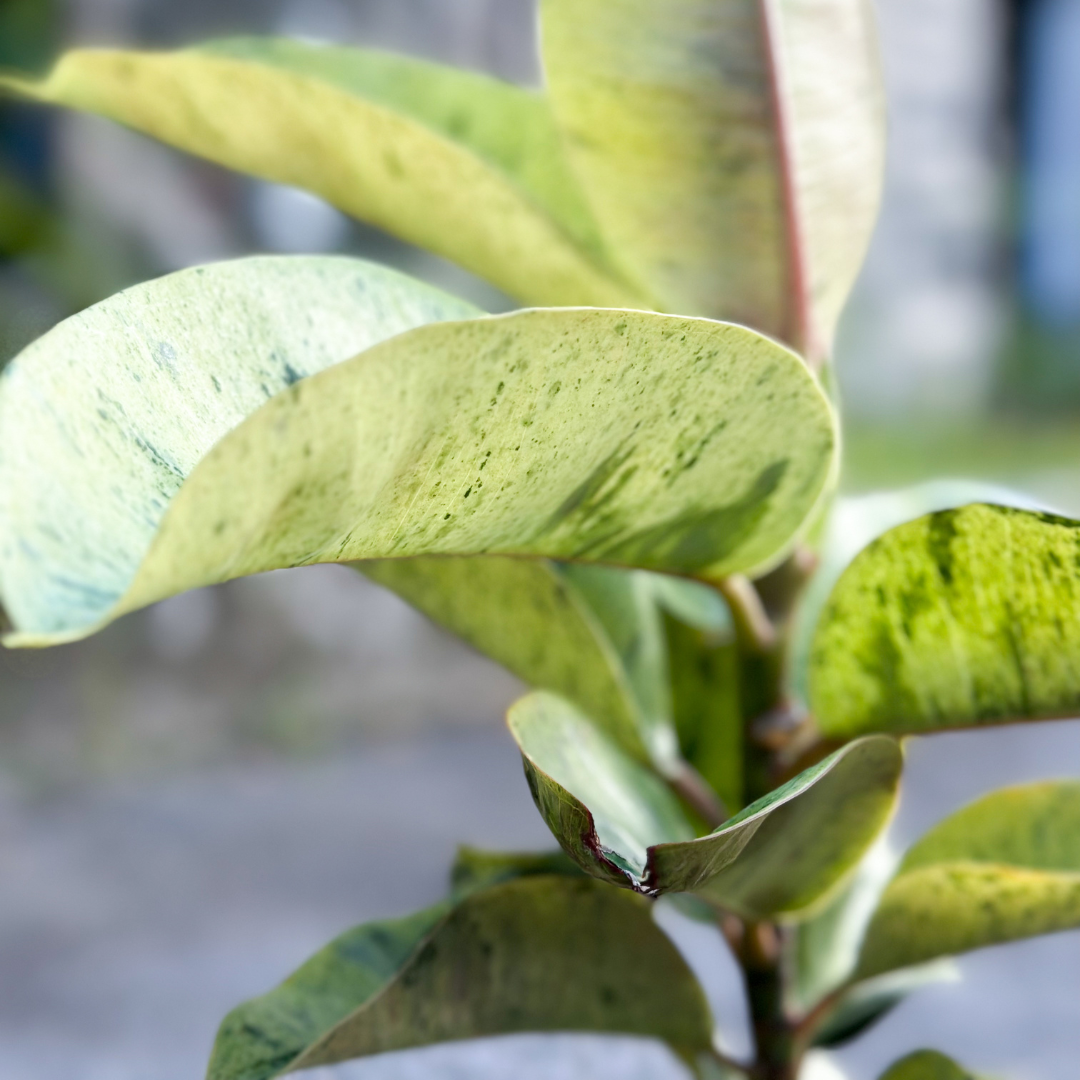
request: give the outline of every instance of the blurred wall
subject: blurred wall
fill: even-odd
[[[856,416],[971,416],[984,410],[991,398],[996,364],[1009,323],[1007,188],[1011,157],[1006,111],[1006,11],[1002,0],[878,0],[883,64],[889,104],[889,149],[882,213],[861,278],[847,313],[839,346],[838,365],[846,405]]]

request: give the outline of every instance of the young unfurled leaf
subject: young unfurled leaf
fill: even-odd
[[[899,747],[891,738],[875,737],[854,742],[751,805],[710,834],[696,839],[668,788],[625,755],[567,701],[543,692],[529,695],[511,709],[508,722],[523,754],[530,787],[543,817],[568,854],[593,876],[645,893],[692,892],[747,917],[762,918],[801,911],[820,899],[850,871],[887,821],[893,805],[902,763]]]
[[[644,1035],[662,1039],[689,1060],[711,1048],[713,1024],[704,994],[677,950],[652,920],[647,901],[583,877],[531,876],[472,893],[456,904],[444,903],[408,919],[367,924],[345,934],[311,959],[278,988],[235,1009],[224,1021],[216,1040],[207,1080],[269,1080],[286,1072],[444,1041],[529,1031],[590,1031]]]
[[[921,1050],[904,1057],[893,1065],[881,1076],[879,1080],[979,1080],[976,1076],[939,1052],[928,1050]]]
[[[353,357],[343,325],[362,348],[390,302],[367,282],[387,275],[351,260],[255,260],[179,273],[130,290],[61,324],[14,359],[0,381],[0,595],[19,644],[46,644],[85,635],[120,614],[185,589],[284,566],[431,555],[509,555],[571,559],[714,577],[769,563],[790,546],[833,474],[834,414],[799,358],[743,327],[637,312],[565,309],[430,324],[468,307],[394,274],[397,303],[420,326]],[[336,278],[322,303],[320,274]]]
[[[829,736],[845,738],[870,731],[914,732],[1003,721],[1072,715],[1080,704],[1080,523],[1056,516],[983,503],[931,514],[893,529],[859,553],[835,587],[816,631],[809,661],[809,698],[820,728]]]
[[[1064,781],[1029,785],[997,791],[973,803],[938,825],[911,848],[883,896],[863,941],[857,975],[864,977],[997,943],[1080,926],[1080,781]]]
[[[39,82],[8,77],[0,85],[32,99],[99,114],[230,168],[312,191],[342,210],[456,262],[527,303],[650,307],[649,298],[619,278],[602,259],[602,244],[583,197],[565,161],[549,107],[542,97],[489,78],[391,54],[248,38],[170,54],[78,49],[64,55],[48,77]]]
[[[811,4],[762,4],[757,0],[682,0],[674,5],[637,0],[542,0],[542,52],[553,108],[611,249],[659,296],[662,308],[740,321],[783,339],[811,354],[828,355],[837,319],[861,263],[877,211],[884,159],[883,101],[869,9],[861,0],[832,0]]]

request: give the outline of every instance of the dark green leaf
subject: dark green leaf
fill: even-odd
[[[406,920],[362,926],[332,943],[273,992],[237,1008],[225,1019],[216,1042],[208,1080],[265,1080],[289,1071],[444,1041],[527,1031],[595,1031],[648,1035],[664,1040],[688,1060],[710,1049],[713,1022],[702,991],[677,950],[653,922],[647,901],[585,878],[541,876],[512,881],[472,894],[453,908],[443,905]]]

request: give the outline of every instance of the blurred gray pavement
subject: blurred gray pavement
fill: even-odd
[[[129,782],[45,800],[8,791],[0,808],[0,1076],[7,1080],[199,1080],[217,1022],[232,1004],[269,988],[330,937],[358,921],[405,912],[440,896],[456,842],[535,849],[551,842],[530,800],[510,738],[490,728],[362,748],[316,764],[250,762],[172,779]],[[964,982],[923,991],[838,1058],[852,1080],[874,1080],[883,1065],[915,1044],[937,1046],[994,1075],[1022,1080],[1064,1080],[1075,1077],[1080,1056],[1080,934],[1067,934],[985,951],[963,960]],[[909,781],[893,835],[909,838],[970,797],[998,784],[1080,773],[1080,723],[1070,722],[935,737],[912,745]],[[662,1048],[637,1040],[513,1038],[393,1055],[320,1073],[320,1080],[440,1080],[514,1078],[676,1079],[682,1072]],[[732,1044],[744,1045],[731,966],[709,928],[689,926],[668,914],[664,922],[693,951]]]

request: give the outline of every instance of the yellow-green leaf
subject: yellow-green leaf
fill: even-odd
[[[271,993],[239,1006],[224,1020],[215,1045],[207,1080],[265,1080],[295,1070],[444,1041],[530,1031],[592,1031],[643,1035],[663,1039],[688,1060],[710,1050],[713,1022],[702,990],[677,950],[652,920],[647,901],[582,877],[530,876],[473,892],[455,906],[444,904],[407,919],[363,925],[335,940]]]
[[[878,905],[862,946],[857,975],[864,977],[984,946],[1080,926],[1080,781],[1064,781],[1028,785],[995,792],[973,803],[934,828],[909,851]]]
[[[739,321],[783,339],[812,354],[827,355],[837,319],[862,260],[876,214],[882,175],[884,132],[883,103],[869,6],[861,0],[777,0],[681,0],[663,5],[643,0],[542,0],[541,13],[543,56],[553,106],[597,217],[624,265],[658,295],[663,308]]]
[[[881,1076],[879,1080],[978,1080],[975,1076],[946,1056],[936,1051],[928,1050],[920,1050],[906,1056],[894,1064]]]
[[[19,644],[47,644],[84,635],[119,615],[178,591],[274,568],[324,562],[437,555],[513,555],[621,565],[712,578],[772,563],[793,543],[834,473],[835,430],[832,409],[798,357],[743,327],[639,312],[565,309],[434,323],[470,308],[404,278],[351,260],[255,260],[175,274],[121,294],[61,324],[15,359],[0,378],[0,595]],[[347,359],[384,333],[395,319],[418,327]]]
[[[793,691],[808,708],[808,667],[814,632],[836,584],[853,559],[873,541],[891,529],[931,512],[954,509],[973,502],[997,503],[1032,510],[1046,509],[1021,494],[984,481],[968,480],[935,480],[900,489],[837,499],[830,508],[823,525],[818,564],[797,606],[789,638],[789,672]]]
[[[518,701],[509,713],[509,726],[522,751],[530,787],[541,814],[564,849],[588,874],[651,895],[669,892],[693,892],[751,919],[803,911],[829,892],[853,868],[885,824],[893,807],[903,758],[894,740],[877,736],[854,742],[749,806],[707,836],[696,838],[673,796],[660,781],[624,754],[569,702],[540,691]]]
[[[1073,715],[1080,702],[1080,523],[1057,516],[985,504],[938,512],[894,528],[862,551],[839,579],[815,632],[809,663],[809,696],[818,724],[827,735],[844,738],[870,731],[914,732],[1005,721]]]
[[[538,96],[485,77],[391,55],[280,42],[245,41],[171,53],[76,49],[64,55],[44,81],[7,77],[0,86],[36,100],[96,113],[227,167],[315,192],[340,209],[454,261],[528,303],[649,306],[648,298],[622,281],[602,262],[600,238],[560,152],[546,103]]]
[[[387,587],[535,687],[551,690],[574,701],[596,721],[625,751],[669,774],[678,767],[679,757],[669,697],[663,626],[651,592],[654,576],[641,571],[489,556],[485,558],[422,558],[365,562],[361,568],[367,576]]]

